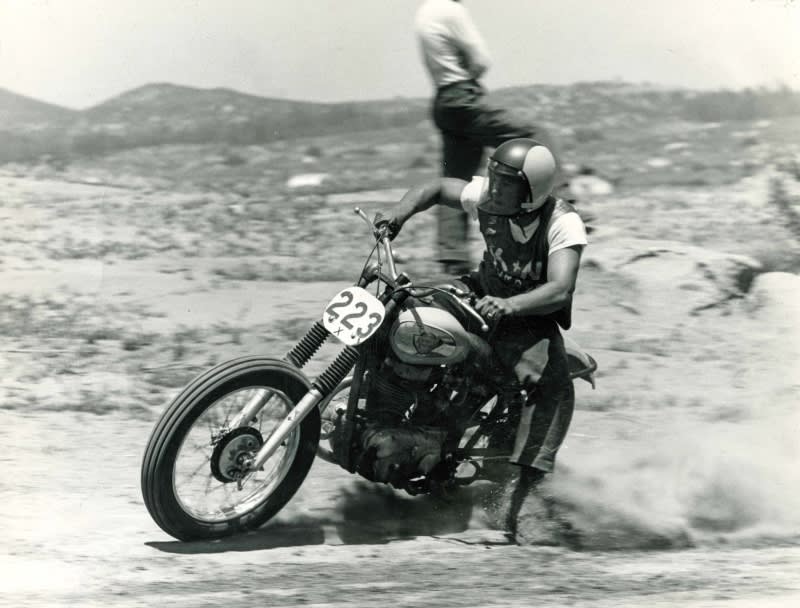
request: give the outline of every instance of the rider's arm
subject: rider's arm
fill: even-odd
[[[567,303],[575,288],[582,246],[577,245],[558,250],[550,255],[548,261],[547,282],[531,291],[507,298],[510,309],[510,316],[543,315],[559,310]]]
[[[490,58],[486,43],[469,14],[463,6],[456,5],[451,8],[456,15],[451,24],[454,43],[457,47],[460,53],[463,65],[471,77],[477,79],[484,75],[490,65]]]
[[[395,219],[401,226],[412,216],[437,204],[441,204],[452,208],[461,209],[461,194],[467,184],[466,181],[454,178],[442,178],[426,183],[412,188],[404,195],[395,211]]]

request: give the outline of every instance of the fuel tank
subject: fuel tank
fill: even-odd
[[[471,351],[478,351],[481,355],[489,357],[491,351],[487,341],[468,332],[452,314],[444,310],[430,306],[411,308],[400,313],[391,330],[390,343],[393,351],[402,362],[413,365],[430,365],[453,364],[463,361]]]

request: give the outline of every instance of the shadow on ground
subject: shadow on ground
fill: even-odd
[[[469,488],[463,488],[448,497],[408,496],[399,493],[384,485],[361,483],[343,493],[337,505],[339,517],[335,525],[339,537],[344,544],[378,544],[421,536],[433,536],[463,532],[469,528],[478,495]]]
[[[273,524],[258,530],[223,539],[212,541],[199,541],[185,542],[181,541],[147,542],[146,545],[165,553],[184,554],[205,554],[235,552],[245,552],[288,547],[295,547],[313,545],[320,545],[325,543],[325,532],[321,525],[311,523],[307,525],[293,523],[291,524]]]
[[[359,482],[355,487],[342,492],[329,509],[319,508],[320,516],[311,515],[308,511],[295,515],[285,515],[286,519],[270,522],[258,530],[215,541],[153,541],[145,544],[164,553],[196,554],[255,551],[269,549],[327,544],[381,544],[418,537],[430,537],[462,533],[469,529],[475,511],[484,499],[486,490],[479,488],[465,488],[446,498],[423,496],[414,497],[403,495],[387,486]]]

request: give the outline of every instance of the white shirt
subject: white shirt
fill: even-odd
[[[415,18],[415,28],[425,65],[434,85],[438,88],[455,82],[480,78],[489,67],[490,59],[485,43],[466,9],[459,3],[452,0],[427,0],[418,8]]]

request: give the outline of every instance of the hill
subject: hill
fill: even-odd
[[[158,82],[139,87],[87,109],[75,111],[0,90],[0,162],[31,159],[46,155],[55,156],[104,154],[122,149],[169,144],[221,143],[245,145],[312,136],[416,126],[427,122],[429,99],[413,98],[337,103],[321,103],[261,97],[223,88],[203,89]],[[589,82],[563,86],[537,85],[504,88],[491,94],[504,107],[515,108],[532,120],[553,125],[571,125],[578,141],[594,138],[596,129],[650,125],[658,121],[686,120],[690,121],[747,120],[800,113],[800,94],[788,89],[702,92],[620,82]]]
[[[64,125],[74,118],[78,112],[56,105],[44,102],[0,88],[0,123],[9,129],[35,131]]]
[[[424,119],[426,100],[401,100],[331,103],[318,103],[260,97],[222,88],[202,89],[159,83],[139,87],[83,111],[71,111],[53,106],[53,115],[61,111],[62,120],[49,122],[46,134],[27,117],[33,115],[34,106],[0,98],[0,114],[6,117],[1,131],[0,161],[23,160],[41,155],[96,154],[130,148],[167,144],[224,142],[238,144],[254,144],[309,135],[369,130],[412,124]]]

